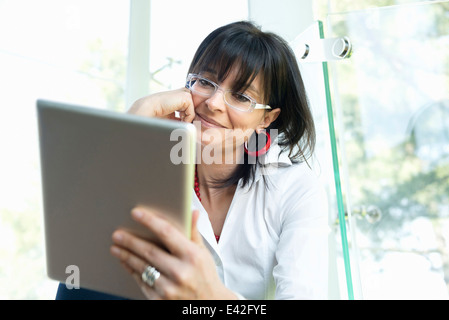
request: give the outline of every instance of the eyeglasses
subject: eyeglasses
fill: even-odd
[[[232,90],[224,90],[218,85],[212,81],[197,74],[189,74],[187,78],[186,88],[190,89],[194,93],[201,95],[205,97],[210,97],[214,95],[219,88],[224,94],[223,96],[226,104],[230,107],[240,111],[247,112],[251,112],[255,109],[272,109],[269,105],[259,104],[252,98],[246,94],[230,91]]]

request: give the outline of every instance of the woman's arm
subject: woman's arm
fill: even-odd
[[[138,99],[130,108],[127,113],[150,117],[157,117],[188,122],[192,122],[195,116],[194,107],[191,94],[189,90],[185,88],[157,93]],[[175,111],[179,111],[180,118],[175,118]]]
[[[294,186],[284,190],[281,213],[282,227],[276,253],[277,264],[272,272],[276,283],[275,299],[328,299],[328,239],[329,233],[327,199],[326,193],[320,184],[313,181],[311,177],[302,176]]]

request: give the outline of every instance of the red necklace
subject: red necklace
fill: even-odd
[[[201,197],[199,189],[199,182],[197,169],[195,167],[195,171],[194,188],[195,192],[200,202],[201,202]],[[215,235],[216,241],[218,242],[220,237],[219,235]]]

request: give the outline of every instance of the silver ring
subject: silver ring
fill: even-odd
[[[160,272],[157,271],[157,269],[151,266],[147,266],[143,272],[141,276],[143,281],[149,285],[151,287],[153,287],[155,282],[160,276]]]

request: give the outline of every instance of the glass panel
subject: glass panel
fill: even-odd
[[[321,22],[316,22],[299,35],[291,44],[297,58],[306,89],[308,99],[312,109],[317,132],[317,139],[315,156],[311,164],[325,186],[327,191],[329,204],[329,217],[330,227],[332,231],[329,235],[329,299],[353,298],[352,282],[347,239],[346,238],[346,227],[344,221],[344,213],[341,189],[339,183],[339,167],[337,155],[334,151],[336,144],[335,136],[333,127],[332,108],[330,97],[327,63],[320,60],[323,56],[321,41],[323,34]]]
[[[347,206],[351,230],[355,230],[356,237],[352,240],[358,249],[362,295],[366,299],[447,299],[449,294],[449,13],[449,1],[397,6],[338,14],[329,15],[330,36],[336,37],[349,36],[353,45],[352,58],[330,64],[333,77],[333,96],[341,126],[338,136],[342,154],[342,163],[346,171],[341,177],[347,193]]]

